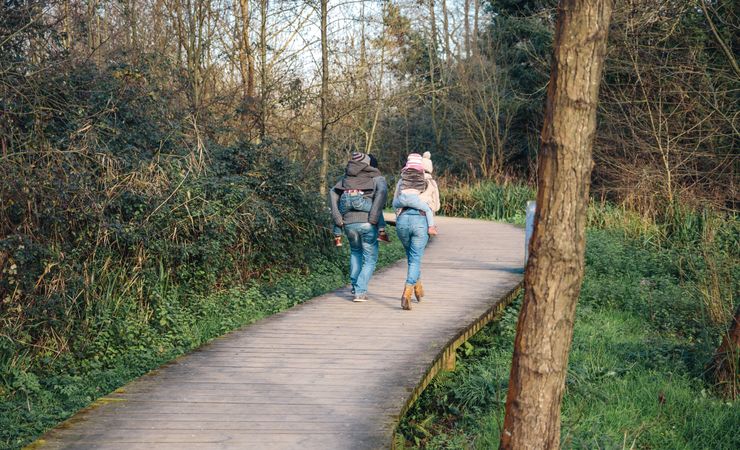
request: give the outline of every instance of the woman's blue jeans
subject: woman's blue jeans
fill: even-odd
[[[406,284],[411,285],[415,285],[420,278],[422,258],[429,238],[426,217],[420,215],[418,211],[411,209],[404,212],[397,217],[396,232],[398,237],[405,249],[408,264]]]
[[[350,246],[350,279],[355,295],[367,293],[369,281],[374,271],[378,258],[378,228],[370,223],[353,223],[345,225],[344,230]]]

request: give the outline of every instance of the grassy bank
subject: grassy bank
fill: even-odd
[[[652,223],[624,210],[603,205],[591,206],[586,255],[586,273],[579,303],[563,404],[562,441],[563,448],[704,448],[731,449],[740,447],[736,426],[740,421],[740,402],[726,401],[717,396],[706,369],[732,313],[733,296],[740,288],[740,270],[737,263],[738,220],[706,212],[678,212],[674,222]],[[404,418],[397,439],[400,448],[450,449],[455,448],[496,448],[499,442],[519,302],[498,322],[490,325],[457,351],[460,359],[457,371],[440,375]]]
[[[163,276],[154,295],[156,320],[135,320],[131,317],[141,314],[134,303],[120,299],[121,308],[114,313],[89,345],[90,357],[78,358],[72,352],[47,363],[43,370],[12,369],[5,373],[0,410],[0,448],[19,448],[45,431],[95,400],[137,377],[180,355],[192,350],[220,335],[347,284],[348,268],[348,248],[346,244],[334,257],[315,260],[305,269],[277,276],[272,280],[253,283],[207,295],[193,295],[183,291],[182,287]],[[403,248],[395,238],[392,243],[381,247],[379,267],[387,266],[403,257]]]

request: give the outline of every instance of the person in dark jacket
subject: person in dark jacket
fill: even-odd
[[[342,215],[351,210],[370,212],[372,205],[372,199],[362,195],[363,189],[370,192],[373,188],[372,179],[382,175],[377,168],[377,161],[373,155],[354,152],[351,157],[345,169],[345,175],[334,188],[342,192],[338,201],[339,211]],[[378,240],[386,243],[390,242],[390,238],[385,229],[386,225],[382,213],[378,223]],[[342,227],[335,225],[333,227],[334,244],[338,247],[342,247]]]
[[[357,302],[367,301],[368,284],[376,266],[378,257],[378,225],[381,220],[388,192],[386,179],[379,172],[360,170],[355,170],[357,166],[363,165],[370,166],[370,156],[360,153],[354,153],[344,177],[329,191],[329,201],[333,221],[336,226],[343,228],[350,245],[350,279],[354,296],[353,300]],[[369,201],[371,206],[369,211],[353,209],[340,208],[340,200],[344,196],[349,203],[359,204],[363,201]],[[361,172],[363,176],[357,177]]]

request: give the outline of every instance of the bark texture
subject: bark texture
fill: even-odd
[[[582,282],[584,267],[585,229],[592,161],[591,153],[596,123],[596,109],[612,6],[611,0],[561,0],[559,5],[552,66],[546,107],[538,172],[539,180],[535,229],[530,245],[530,256],[525,277],[525,297],[518,323],[501,444],[502,449],[559,449],[560,435],[560,409],[572,336],[576,305]]]
[[[738,392],[740,389],[740,303],[736,310],[728,332],[723,337],[722,342],[713,359],[712,366],[714,373],[714,380],[721,395],[728,399],[734,400],[738,398]]]

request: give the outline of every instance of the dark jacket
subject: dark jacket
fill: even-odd
[[[415,189],[422,193],[426,188],[426,181],[425,177],[424,172],[415,170],[403,170],[401,174],[401,189]]]
[[[376,168],[372,167],[368,164],[357,161],[349,161],[345,170],[345,175],[337,185],[336,187],[347,190],[347,189],[366,190],[370,191],[374,190],[374,177],[382,176],[380,171]]]
[[[376,225],[385,205],[388,193],[387,182],[383,176],[378,176],[373,179],[373,189],[365,192],[365,197],[372,199],[372,206],[370,212],[358,211],[347,211],[343,217],[339,211],[338,204],[339,199],[342,194],[341,181],[333,188],[329,192],[329,202],[331,210],[332,219],[337,226],[342,226],[349,223],[368,223]]]

